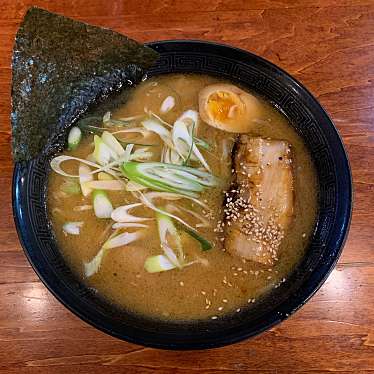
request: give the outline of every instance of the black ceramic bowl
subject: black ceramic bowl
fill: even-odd
[[[101,299],[77,279],[64,262],[51,232],[46,209],[46,187],[49,168],[48,158],[43,156],[26,163],[15,164],[13,186],[13,205],[15,221],[21,243],[30,262],[41,279],[48,288],[64,305],[81,318],[95,327],[118,338],[147,346],[171,349],[199,349],[227,345],[255,335],[282,321],[303,305],[323,283],[335,265],[341,252],[349,227],[352,199],[352,188],[349,164],[341,139],[331,120],[315,98],[298,82],[276,66],[248,52],[227,46],[197,41],[167,41],[148,44],[160,53],[161,57],[149,75],[192,72],[215,75],[242,84],[264,96],[285,113],[310,150],[318,172],[319,184],[319,208],[318,219],[312,239],[304,258],[285,283],[258,302],[252,308],[222,319],[187,323],[162,322],[149,319],[120,310]]]

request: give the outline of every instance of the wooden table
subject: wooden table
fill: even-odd
[[[374,0],[212,0],[208,1],[134,0],[90,0],[34,1],[0,0],[0,190],[2,201],[0,205],[0,373],[193,373],[239,373],[244,372],[273,373],[374,373],[374,100]],[[303,309],[280,325],[254,339],[220,349],[182,353],[145,348],[114,339],[85,324],[57,302],[38,279],[24,256],[15,231],[11,207],[11,193],[12,163],[10,151],[10,110],[11,52],[15,33],[25,11],[32,4],[81,20],[111,28],[141,41],[180,38],[206,39],[226,43],[249,50],[268,59],[286,70],[306,85],[327,109],[342,134],[351,162],[355,187],[355,205],[349,238],[338,265],[322,288]]]

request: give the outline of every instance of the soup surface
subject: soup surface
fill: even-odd
[[[195,229],[202,238],[213,247],[208,250],[202,250],[202,243],[188,233],[180,222],[171,219],[178,234],[167,233],[170,246],[184,261],[180,269],[172,262],[170,270],[151,272],[144,267],[150,257],[164,254],[160,244],[160,215],[146,205],[135,206],[127,213],[145,220],[134,221],[139,226],[121,227],[121,223],[129,223],[122,209],[122,218],[116,221],[111,218],[98,218],[93,201],[97,196],[91,187],[86,197],[79,188],[79,179],[67,177],[54,172],[50,172],[48,194],[48,207],[54,232],[63,255],[69,265],[87,285],[94,288],[106,299],[128,310],[156,318],[183,320],[210,318],[216,319],[227,313],[233,313],[253,303],[272,288],[279,286],[302,257],[314,227],[317,207],[316,184],[316,175],[311,158],[302,140],[295,132],[285,116],[263,99],[257,98],[262,108],[249,132],[249,136],[288,141],[292,149],[293,203],[292,222],[283,233],[277,255],[273,263],[260,263],[226,252],[224,231],[219,229],[224,221],[223,207],[228,199],[224,192],[231,190],[233,170],[232,157],[232,146],[238,135],[209,125],[200,119],[198,125],[189,130],[197,137],[195,143],[210,169],[209,173],[219,178],[220,184],[203,189],[195,200],[184,198],[173,200],[154,197],[151,203],[159,208],[177,216]],[[135,143],[131,152],[150,152],[142,162],[160,161],[163,156],[163,139],[155,132],[117,132],[126,129],[140,128],[145,113],[165,128],[170,130],[165,122],[172,125],[187,110],[199,111],[199,91],[210,85],[224,82],[209,76],[179,74],[154,77],[143,82],[133,90],[128,101],[104,120],[104,127],[122,139],[121,145],[126,149],[128,144]],[[140,202],[138,197],[154,190],[150,188],[138,191],[139,183],[132,183],[133,191],[107,189],[105,195],[114,208]],[[102,130],[87,127],[82,139],[74,150],[64,151],[64,155],[90,160],[94,163],[94,132],[100,137]],[[125,233],[139,233],[140,237],[123,245],[113,247],[98,254],[110,237],[114,237]],[[79,160],[67,160],[61,166],[65,172],[78,175]],[[191,163],[197,169],[204,171],[203,165],[190,157]],[[161,123],[150,111],[162,119]],[[112,176],[101,174],[104,179]],[[125,119],[123,123],[114,120]],[[192,146],[187,153],[192,153]],[[197,139],[205,142],[200,144]]]

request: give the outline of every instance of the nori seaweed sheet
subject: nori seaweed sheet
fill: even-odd
[[[13,51],[12,70],[12,111],[11,116],[13,157],[15,162],[25,161],[35,157],[41,152],[49,153],[54,151],[63,144],[65,130],[84,113],[112,93],[120,91],[140,81],[149,67],[156,61],[158,54],[151,49],[111,30],[89,25],[34,7],[27,13],[17,33]],[[126,97],[126,93],[113,96]]]

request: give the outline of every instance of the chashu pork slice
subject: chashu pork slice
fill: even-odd
[[[242,135],[239,139],[237,146],[237,151],[234,157],[234,166],[236,177],[234,191],[235,195],[227,199],[225,207],[226,230],[225,235],[225,248],[230,253],[259,263],[272,265],[278,258],[279,247],[285,232],[292,221],[294,204],[292,162],[290,146],[286,141],[257,138],[252,138],[247,135]]]

